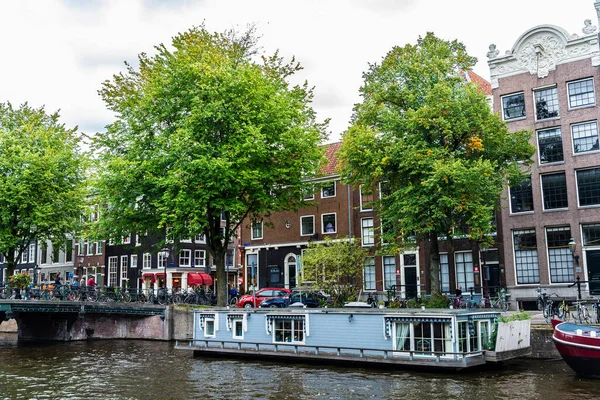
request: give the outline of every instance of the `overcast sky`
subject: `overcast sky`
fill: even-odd
[[[521,34],[536,25],[551,24],[580,35],[586,18],[598,24],[593,0],[504,0],[500,2],[485,0],[294,0],[0,0],[0,102],[11,101],[15,106],[27,101],[33,107],[45,106],[49,113],[60,109],[61,119],[68,127],[79,126],[80,131],[90,134],[101,131],[114,119],[97,94],[102,82],[124,69],[124,60],[135,64],[139,52],[153,53],[153,45],[170,43],[173,36],[203,22],[208,30],[221,32],[231,28],[244,31],[248,24],[256,24],[261,46],[269,54],[278,49],[284,57],[296,56],[305,69],[298,75],[315,88],[314,108],[320,120],[330,118],[330,142],[339,140],[341,133],[347,128],[353,105],[360,101],[358,90],[368,63],[379,62],[394,45],[404,46],[430,31],[445,39],[457,39],[465,44],[469,53],[479,59],[474,71],[489,80],[486,52],[490,43],[496,44],[501,54],[510,49]]]

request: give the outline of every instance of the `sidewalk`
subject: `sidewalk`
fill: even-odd
[[[534,310],[530,310],[528,311],[523,311],[532,317],[531,318],[531,326],[535,325],[540,327],[541,328],[545,326],[546,327],[550,328],[551,324],[547,323],[544,318],[543,315],[542,311]],[[511,315],[517,312],[515,311],[508,311],[502,314],[505,315]]]

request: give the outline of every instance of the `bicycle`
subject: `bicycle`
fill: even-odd
[[[577,300],[575,303],[576,310],[574,314],[574,320],[579,323],[582,324],[588,324],[591,322],[590,319],[590,314],[588,309],[584,302],[581,300]]]
[[[549,295],[541,290],[541,288],[536,288],[537,296],[537,306],[539,311],[540,309],[543,313],[543,316],[547,323],[550,323],[550,321],[555,315],[560,319],[564,320],[564,318],[568,316],[568,305],[564,299],[560,302],[552,300],[551,296],[557,297],[556,293]]]
[[[376,292],[374,293],[370,293],[369,291],[368,295],[367,302],[372,308],[376,308],[378,305],[378,297]]]
[[[509,309],[510,303],[507,299],[508,295],[505,289],[501,288],[500,292],[496,298],[491,301],[491,307],[493,308],[497,308],[506,311]]]
[[[592,313],[591,317],[593,325],[594,324],[599,324],[600,322],[600,299],[596,299],[594,303],[592,303]]]

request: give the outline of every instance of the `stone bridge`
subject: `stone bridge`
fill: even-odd
[[[186,313],[190,314],[187,309],[177,311],[171,306],[156,305],[140,303],[97,303],[78,301],[0,300],[0,322],[14,318],[17,326],[18,341],[34,341],[38,340],[63,341],[95,339],[139,339],[172,340],[186,337],[191,330],[187,326],[176,328],[182,323],[175,321],[174,314],[181,315],[185,326],[189,323]],[[174,331],[181,331],[177,335]]]

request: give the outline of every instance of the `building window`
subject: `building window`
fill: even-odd
[[[383,286],[385,290],[390,289],[392,285],[397,285],[396,278],[396,265],[394,256],[383,256],[383,272],[384,284]]]
[[[190,261],[191,263],[191,250],[187,249],[183,249],[180,253],[179,258],[179,266],[182,267],[189,267],[191,266]]]
[[[559,111],[558,92],[556,87],[534,91],[535,102],[536,112],[536,119],[541,120],[551,118],[555,118],[559,116]]]
[[[323,214],[322,217],[322,223],[323,233],[335,233],[337,232],[336,219],[336,215],[337,214],[334,213],[330,214]]]
[[[551,283],[568,283],[573,282],[575,278],[573,264],[573,258],[568,246],[571,236],[570,227],[555,227],[551,228],[546,228],[546,233],[548,252],[548,256],[550,272],[550,279]]]
[[[215,320],[213,319],[206,319],[204,322],[204,336],[207,337],[214,337],[216,336],[215,329]]]
[[[108,260],[108,279],[107,286],[115,286],[117,283],[118,261],[118,257],[116,256],[111,256]]]
[[[598,127],[596,121],[595,121],[572,125],[573,149],[574,153],[582,153],[599,150]]]
[[[595,169],[578,170],[576,173],[578,190],[579,204],[581,206],[588,206],[600,204],[600,168],[593,168]]]
[[[130,244],[131,242],[131,235],[129,235],[124,237],[123,236],[122,243],[123,244]]]
[[[503,111],[504,120],[508,120],[525,117],[526,116],[524,98],[524,93],[519,93],[511,95],[502,97],[502,101]]]
[[[451,289],[450,288],[450,284],[449,263],[448,254],[440,254],[440,282],[442,293],[450,293]]]
[[[373,218],[361,218],[362,232],[362,246],[373,246],[375,241],[374,242],[374,237]]]
[[[583,246],[600,246],[600,224],[582,224]]]
[[[461,285],[463,291],[467,291],[471,288],[475,286],[474,282],[473,261],[473,257],[472,252],[458,252],[454,254],[455,261],[456,275],[457,285]]]
[[[568,87],[569,107],[572,108],[582,107],[595,104],[595,97],[593,79],[591,78],[582,80],[568,83]]]
[[[121,256],[121,275],[120,286],[125,286],[127,285],[128,275],[128,266],[129,256],[125,255]]]
[[[262,239],[263,235],[263,229],[262,222],[254,222],[253,224],[252,222],[252,227],[251,231],[252,231],[251,239],[253,240]]]
[[[201,234],[199,235],[195,235],[194,242],[197,243],[206,243],[206,240],[205,235]]]
[[[363,276],[363,280],[364,290],[376,290],[375,271],[375,261],[374,257],[366,257],[364,263]]]
[[[544,175],[541,176],[544,210],[568,208],[567,188],[566,183],[566,177],[564,172]]]
[[[313,200],[314,198],[314,188],[312,187],[308,188],[303,189],[304,194],[303,197],[304,200]]]
[[[21,255],[21,258],[20,263],[22,264],[27,263],[28,252],[27,251],[23,251]]]
[[[336,194],[335,189],[335,182],[333,181],[329,182],[322,187],[322,191],[321,196],[323,198],[335,197]]]
[[[194,265],[197,267],[204,267],[205,265],[205,251],[203,250],[195,250],[194,255]]]
[[[516,213],[529,212],[534,210],[532,190],[531,177],[527,177],[517,186],[510,188],[510,199],[511,213]]]
[[[131,255],[131,268],[137,268],[138,264],[138,257],[135,253],[134,255]]]
[[[143,256],[143,269],[150,269],[151,267],[151,254],[149,253],[144,253]]]
[[[97,255],[101,255],[103,250],[102,247],[102,241],[98,241],[96,244],[96,253]]]
[[[312,235],[315,233],[314,222],[314,216],[303,216],[300,218],[301,222],[301,235],[304,236],[308,235]]]
[[[516,270],[517,284],[539,284],[539,268],[537,250],[537,243],[535,231],[534,229],[527,229],[525,230],[517,230],[513,231],[513,238],[515,265]]]
[[[563,150],[562,137],[560,128],[555,128],[551,129],[543,130],[537,132],[538,138],[538,146],[539,160],[540,164],[559,162],[564,161]]]
[[[360,210],[363,211],[369,211],[373,210],[373,205],[374,197],[373,190],[369,193],[364,193],[363,191],[363,187],[361,184],[360,189]]]
[[[158,269],[162,269],[166,268],[167,258],[165,254],[162,251],[158,253],[157,258],[158,256],[157,265]]]
[[[86,242],[87,250],[87,255],[94,255],[94,243],[90,243]]]
[[[274,319],[274,333],[273,339],[275,343],[303,343],[305,336],[305,328],[304,319]]]

